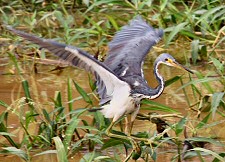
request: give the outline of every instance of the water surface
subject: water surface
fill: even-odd
[[[55,67],[44,65],[38,65],[38,74],[34,74],[31,70],[24,71],[22,77],[29,82],[32,99],[38,104],[45,106],[44,108],[50,111],[53,109],[53,104],[51,99],[55,97],[56,91],[61,91],[65,107],[67,107],[67,84],[68,78],[74,79],[82,88],[88,92],[91,92],[88,81],[88,73],[83,70],[75,69],[77,68],[68,67],[60,71],[49,71]],[[0,67],[1,80],[0,89],[0,99],[9,105],[16,102],[19,103],[24,94],[22,89],[21,78],[16,72],[16,71],[11,65],[7,65],[7,60],[6,60],[0,64],[6,63],[6,65]],[[188,119],[198,122],[197,113],[194,111],[190,111],[188,104],[186,101],[185,96],[182,90],[178,91],[176,90],[181,86],[181,82],[176,82],[165,89],[162,95],[154,101],[170,106],[179,111],[181,115],[190,117]],[[222,143],[224,140],[225,129],[221,123],[212,128],[208,128],[198,133],[198,136],[211,137],[213,136],[218,137]],[[183,81],[184,83],[189,81],[189,74],[184,71],[164,66],[160,67],[160,72],[167,80],[177,75],[183,75]],[[21,142],[23,134],[22,128],[20,127],[17,114],[10,113],[9,118],[9,129],[16,134],[15,141]],[[155,133],[155,125],[148,121],[144,121],[136,120],[133,129],[133,133],[145,131],[151,133]],[[176,148],[168,147],[159,148],[158,153],[158,157],[157,161],[170,161],[172,157],[176,154]],[[144,67],[145,76],[150,86],[155,87],[157,83],[152,72],[152,63],[149,61]],[[56,161],[56,157],[53,153],[48,155],[32,157],[32,161]],[[19,161],[20,159],[15,156],[1,156],[0,161]],[[74,108],[81,108],[87,105],[83,100],[79,100],[73,103]],[[193,104],[196,100],[193,98],[191,88],[187,87],[185,90]],[[211,145],[206,146],[214,151],[223,152],[224,148]],[[70,161],[77,161],[82,157],[82,153],[75,155]],[[171,117],[167,119],[170,124],[180,119]],[[73,97],[75,98],[80,96],[73,87]],[[2,143],[6,142],[4,138],[0,136],[0,142]],[[0,112],[5,111],[6,108],[0,107]],[[148,111],[141,110],[141,113],[148,113]],[[194,67],[199,70],[203,70],[199,67]],[[213,120],[217,121],[219,117],[217,117]],[[34,127],[34,133],[38,129]],[[212,160],[212,157],[206,157]],[[94,100],[97,104],[98,100]],[[172,134],[173,136],[173,132],[168,132]],[[204,117],[204,113],[201,117]]]

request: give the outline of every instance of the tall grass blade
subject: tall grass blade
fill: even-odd
[[[106,127],[106,123],[105,122],[104,117],[101,112],[98,111],[94,113],[94,117],[95,121],[97,124],[99,129],[101,130],[101,129]]]
[[[48,133],[47,137],[48,135],[48,139],[41,135],[38,135],[39,138],[44,141],[45,145],[47,145],[51,146],[52,144],[52,139],[50,133],[50,131],[47,131]],[[56,150],[55,149],[55,151],[56,151]]]
[[[200,57],[202,61],[204,61],[208,60],[208,54],[207,47],[208,46],[205,45],[201,46],[200,53]]]
[[[63,142],[65,149],[66,151],[67,149],[70,144],[72,137],[74,134],[74,132],[80,121],[80,119],[79,119],[75,117],[71,119],[65,133],[65,137],[63,141]]]
[[[113,139],[109,139],[106,144],[105,142],[101,148],[102,150],[112,147],[123,144],[125,142],[122,140],[115,139],[111,138]]]
[[[48,120],[46,121],[51,122],[51,119],[48,112],[44,109],[43,108],[42,112],[45,118],[45,120]]]
[[[2,106],[6,108],[10,106],[8,105],[4,102],[0,100],[0,106]]]
[[[81,162],[94,162],[95,160],[94,159],[100,155],[97,155],[95,151],[88,153],[84,155],[80,161]]]
[[[209,113],[203,120],[199,122],[199,123],[196,127],[196,129],[199,129],[203,127],[208,121],[211,115],[211,113]]]
[[[151,107],[144,107],[143,105],[142,109],[145,110],[151,110],[159,111],[168,112],[175,113],[179,112],[177,111],[172,108],[156,102],[149,100],[144,100],[140,103],[148,105]]]
[[[216,92],[218,93],[214,93],[212,97],[211,107],[212,113],[212,118],[216,117],[215,116],[216,111],[221,101],[222,100],[225,93],[225,92]]]
[[[111,157],[109,156],[99,156],[95,158],[94,161],[109,161],[107,160],[111,161],[112,160]],[[113,162],[114,161],[112,161],[112,162]]]
[[[214,158],[212,162],[220,162],[219,159],[215,158]],[[223,153],[219,153],[219,156],[224,157],[225,157],[225,153],[221,152]]]
[[[86,125],[87,126],[79,126],[75,127],[77,128],[85,130],[89,130],[88,131],[90,134],[90,130],[97,131],[98,133],[98,129],[94,127]],[[82,120],[83,124],[84,122],[83,121],[85,120]]]
[[[16,155],[22,159],[26,161],[29,161],[29,157],[28,156],[23,150],[13,147],[4,147],[2,151],[0,151],[1,154],[11,154]]]
[[[211,79],[213,78],[208,78],[203,76],[202,73],[201,73],[197,71],[195,73],[199,80],[204,79],[208,79],[210,80],[203,82],[202,81],[202,85],[206,88],[204,89],[207,89],[209,93],[214,93],[214,90],[213,89],[208,82],[211,80],[209,79]]]
[[[224,144],[211,138],[201,137],[192,137],[187,139],[188,141],[203,142],[211,143],[211,144],[219,146],[224,146]]]
[[[198,58],[199,44],[199,40],[193,40],[191,44],[191,51],[192,59],[194,66],[196,63]]]
[[[213,23],[219,19],[222,20],[224,20],[225,10],[225,9],[222,10],[217,12],[213,17],[211,21],[211,23]]]
[[[89,7],[88,8],[85,12],[84,14],[86,15],[87,13],[88,12],[92,10],[96,7],[100,6],[104,4],[110,4],[108,3],[118,2],[118,0],[99,0],[101,1],[96,1]],[[119,2],[121,3],[124,1]]]
[[[89,85],[92,91],[94,91],[96,88],[95,80],[94,82],[92,78],[89,74],[88,77]]]
[[[50,154],[57,154],[57,151],[55,150],[46,150],[48,151],[44,151],[40,153],[35,154],[34,156],[38,156]]]
[[[59,22],[62,27],[64,27],[64,29],[68,29],[68,25],[69,24],[65,23],[65,18],[62,13],[62,12],[56,10],[54,13],[54,14],[56,18]]]
[[[176,76],[174,77],[169,79],[165,81],[165,85],[166,87],[172,84],[181,78],[180,76]]]
[[[180,31],[180,34],[185,36],[188,37],[195,39],[206,40],[202,37],[200,37],[194,34],[193,31],[189,31],[188,29],[186,30],[184,30]]]
[[[98,33],[99,34],[103,34],[104,32],[104,31],[100,25],[100,24],[104,22],[105,21],[101,21],[97,22],[93,21],[94,20],[90,18],[87,16],[83,16],[97,29]]]
[[[78,108],[75,110],[73,110],[73,115],[74,113],[76,117],[79,118],[82,114],[88,110],[88,108]]]
[[[54,142],[55,142],[57,153],[57,157],[59,162],[68,162],[66,151],[64,146],[60,138],[57,136],[58,137],[53,137]]]
[[[21,67],[19,65],[15,56],[16,55],[14,55],[11,53],[9,53],[9,55],[15,65],[16,68],[21,79],[23,80],[23,76],[21,75],[22,73]]]
[[[71,85],[72,81],[71,78],[68,78],[67,87],[67,91],[68,105],[69,112],[71,112],[73,109],[73,104],[72,99],[73,101],[72,94],[72,89]],[[72,118],[72,115],[70,115],[70,118]]]
[[[177,33],[179,33],[182,29],[183,31],[184,27],[189,23],[186,22],[182,22],[184,23],[181,23],[176,26],[175,25],[167,38],[166,43],[165,41],[165,46],[168,47],[168,46],[172,40],[173,40]]]
[[[189,97],[185,88],[182,89],[186,99],[186,103],[187,101],[189,108],[191,105],[189,98]],[[181,85],[184,85],[182,78],[180,78]],[[194,88],[192,85],[192,90]],[[189,75],[189,77],[190,77],[190,76]],[[195,95],[195,94],[194,93],[194,95]]]
[[[211,87],[208,82],[217,81],[218,81],[218,78],[203,78],[201,79],[193,80],[183,85],[175,91],[177,92],[182,89],[188,86],[193,84],[194,85],[199,83],[203,83],[205,85],[207,86],[204,86],[208,88],[206,89],[210,91],[209,92],[213,93],[213,89]]]
[[[223,74],[225,70],[224,64],[219,61],[218,59],[211,57],[209,58],[212,60],[213,64],[216,68],[217,69],[219,74],[223,76]]]
[[[74,81],[73,82],[74,84],[76,89],[82,97],[86,102],[92,105],[93,103],[91,99],[85,91]]]
[[[185,116],[184,118],[183,118],[179,121],[175,127],[175,132],[177,136],[183,131],[185,123],[186,123],[187,119]]]
[[[217,42],[216,43],[216,44],[212,50],[209,54],[210,55],[212,55],[216,48],[221,44],[223,44],[224,40],[225,42],[225,37],[223,37]],[[220,29],[223,30],[225,29],[225,28],[225,26]]]
[[[8,116],[8,112],[3,112],[0,116],[0,132],[2,133],[1,135],[6,138],[9,143],[13,146],[17,148],[19,148],[19,145],[11,138],[11,134],[8,133],[6,124],[4,124],[4,120],[5,121],[6,121],[5,123],[7,123]]]
[[[0,129],[0,135],[2,136],[6,136],[17,137],[15,135],[10,133],[4,132],[1,131],[1,127]]]
[[[63,107],[62,100],[61,92],[57,91],[55,94],[55,98],[54,96],[55,100],[55,104],[56,108],[61,107]]]
[[[165,8],[168,2],[168,0],[162,0],[160,6],[160,11],[162,12]]]
[[[116,31],[120,30],[119,29],[118,25],[114,18],[112,16],[108,15],[106,15],[106,16]]]
[[[225,9],[225,7],[223,4],[222,6],[218,6],[211,9],[205,12],[196,23],[196,25],[204,20],[209,20],[209,19],[212,15],[217,13],[218,11],[223,10]]]
[[[208,128],[212,128],[219,125],[220,124],[224,124],[225,122],[225,120],[218,120],[220,121],[216,121],[212,123],[206,124],[204,126],[203,125],[201,129],[205,129],[204,130]],[[224,117],[224,116],[223,115],[223,117]]]
[[[23,80],[22,83],[25,94],[25,95],[29,100],[31,97],[29,89],[29,85],[27,80]]]
[[[23,89],[25,94],[26,100],[26,101],[28,104],[31,110],[31,113],[33,116],[35,108],[34,108],[33,104],[31,104],[30,100],[31,102],[31,97],[29,88],[29,84],[27,80],[23,80],[22,83]]]
[[[190,150],[197,151],[199,151],[204,152],[208,154],[210,154],[216,158],[221,162],[225,162],[225,159],[215,152],[212,151],[207,149],[203,148],[196,147],[196,148]]]

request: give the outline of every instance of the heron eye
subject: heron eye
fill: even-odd
[[[165,58],[165,61],[168,61],[168,58]]]

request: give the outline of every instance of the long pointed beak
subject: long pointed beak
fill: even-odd
[[[178,67],[177,68],[185,70],[193,74],[195,73],[188,68],[182,65],[175,61],[174,61],[171,63],[174,67]]]

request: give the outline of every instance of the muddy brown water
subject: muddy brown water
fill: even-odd
[[[62,72],[57,71],[53,72],[48,72],[52,67],[48,69],[44,64],[44,70],[40,70],[38,74],[33,74],[29,72],[23,74],[23,77],[28,80],[32,97],[35,102],[40,103],[46,107],[44,108],[51,110],[52,106],[51,98],[54,98],[56,91],[60,91],[64,101],[67,101],[67,80],[69,77],[74,79],[83,89],[90,92],[88,81],[88,72],[70,67],[63,69]],[[1,81],[0,88],[0,99],[9,105],[16,102],[19,103],[22,96],[24,96],[21,83],[21,78],[15,74],[6,74],[9,73],[14,73],[15,69],[8,66],[0,66]],[[178,91],[176,90],[181,86],[181,82],[177,82],[166,88],[162,95],[157,99],[155,101],[172,107],[180,112],[184,116],[188,116],[190,120],[194,120],[196,121],[201,120],[196,118],[197,113],[193,111],[190,111],[183,92],[182,90]],[[218,137],[223,144],[224,140],[225,129],[222,124],[218,124],[215,126],[198,132],[198,136],[209,137]],[[23,132],[19,124],[18,118],[16,114],[10,113],[9,118],[9,130],[16,135],[15,141],[21,142],[23,134]],[[184,83],[188,81],[188,75],[186,72],[172,68],[162,66],[160,68],[160,72],[166,80],[177,75],[184,75],[183,77]],[[176,153],[176,149],[168,147],[158,148],[157,161],[171,161],[171,159]],[[152,133],[155,131],[155,125],[147,121],[136,120],[133,129],[133,133],[137,132],[146,131]],[[157,83],[152,73],[151,63],[148,65],[144,66],[145,76],[150,86],[155,87]],[[36,162],[41,161],[46,161],[53,162],[57,161],[56,155],[52,154],[32,157],[32,161]],[[8,155],[6,156],[0,155],[0,161],[11,162],[15,161],[17,162],[22,160],[16,156]],[[224,147],[220,147],[213,145],[208,145],[207,148],[217,152],[223,152],[225,151]],[[81,100],[79,100],[74,103],[74,108],[80,108],[86,106],[86,103]],[[80,152],[70,159],[70,161],[79,161],[85,153]],[[186,91],[193,103],[194,99],[192,96],[191,88],[187,86]],[[73,93],[73,97],[79,97],[79,95],[74,88]],[[210,156],[206,156],[206,161],[210,161],[214,158]],[[224,119],[217,116],[212,122]],[[6,142],[4,138],[0,136],[0,142],[2,143]],[[6,109],[0,106],[0,111],[2,112]],[[173,121],[175,118],[168,118],[168,121]],[[141,110],[142,113],[147,113],[148,111]],[[199,159],[193,159],[190,161],[199,161]],[[121,154],[122,159],[126,155]]]

